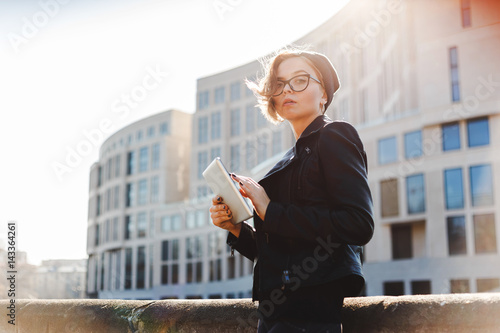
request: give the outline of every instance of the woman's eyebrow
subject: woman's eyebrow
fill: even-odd
[[[301,70],[294,71],[292,74],[292,76],[296,74],[303,73],[309,74],[308,73],[308,72],[304,70],[301,69]],[[278,80],[283,79],[285,78],[281,77],[278,76],[277,78]]]

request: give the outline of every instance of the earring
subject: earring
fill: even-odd
[[[320,109],[322,114],[324,114],[326,110],[325,106],[326,102],[322,102],[321,104],[320,102]]]

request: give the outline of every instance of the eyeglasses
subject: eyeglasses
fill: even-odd
[[[299,92],[303,91],[308,87],[310,79],[312,79],[318,83],[322,84],[319,80],[309,74],[302,74],[295,76],[290,79],[285,81],[279,80],[277,81],[275,90],[272,96],[274,97],[278,96],[282,94],[285,86],[288,84],[291,90],[295,92]]]

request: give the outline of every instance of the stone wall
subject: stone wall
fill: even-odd
[[[222,300],[172,300],[150,301],[100,300],[16,300],[14,310],[9,300],[0,300],[0,306],[6,315],[1,315],[0,332],[33,333],[72,333],[157,332],[161,333],[174,332],[256,332],[257,319],[256,305],[248,299]],[[384,296],[352,298],[346,299],[344,306],[344,332],[500,332],[500,293],[483,294],[428,295],[391,297]],[[9,323],[8,320],[15,320],[15,326]]]

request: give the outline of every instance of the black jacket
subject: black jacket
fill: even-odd
[[[327,116],[319,116],[307,127],[295,144],[259,183],[263,186],[271,200],[266,212],[265,222],[254,213],[254,228],[244,222],[239,238],[229,234],[227,243],[247,258],[256,261],[254,272],[253,300],[268,299],[274,290],[294,290],[302,287],[319,285],[338,280],[342,285],[342,291],[345,296],[357,296],[362,289],[364,282],[361,266],[361,247],[371,239],[374,229],[371,195],[367,180],[367,161],[362,142],[353,126],[343,121],[331,121]]]

